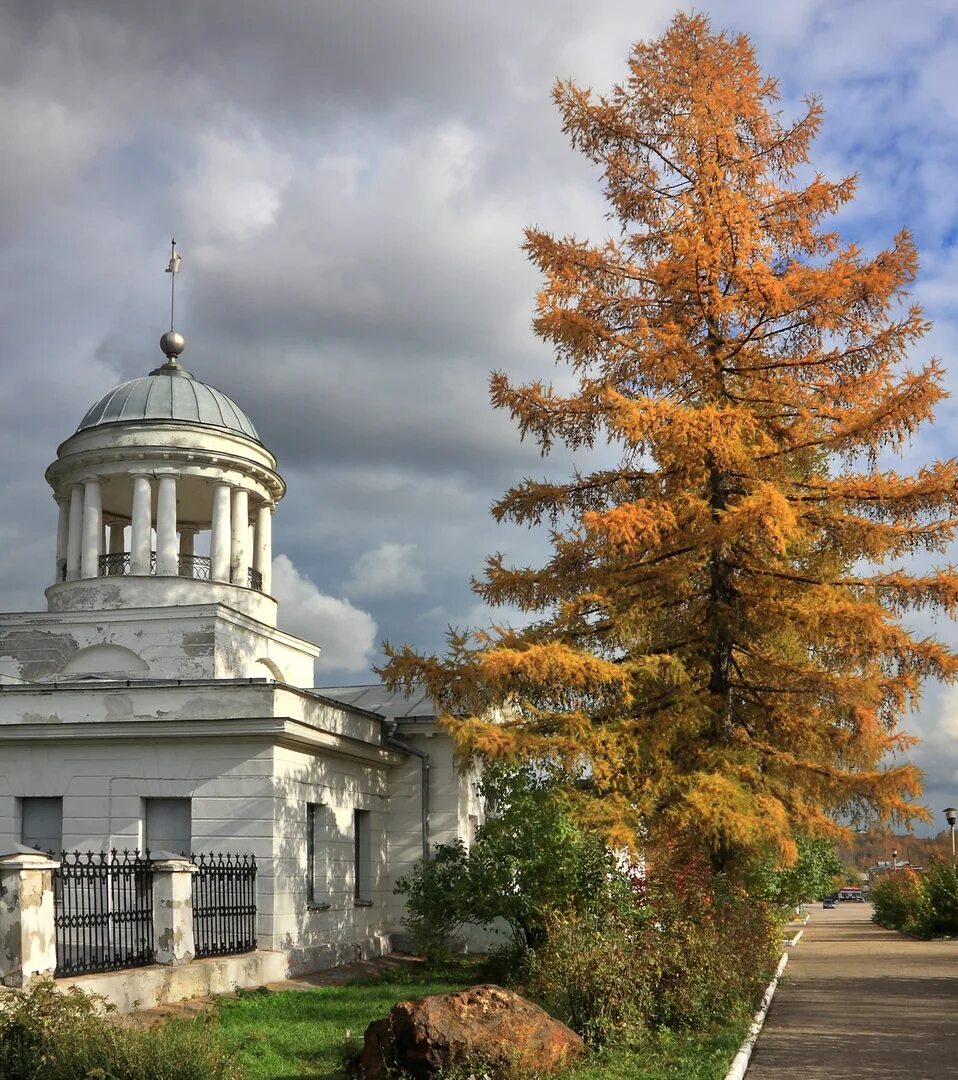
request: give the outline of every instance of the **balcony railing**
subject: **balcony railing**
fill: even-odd
[[[211,561],[210,557],[180,554],[178,558],[178,572],[180,577],[187,577],[199,580],[211,580]]]
[[[178,576],[197,580],[212,581],[211,557],[180,554],[178,558]],[[98,558],[98,577],[131,576],[131,552],[105,554]],[[261,572],[252,568],[248,568],[247,579],[249,588],[258,591],[263,591],[263,580]],[[157,571],[156,551],[150,554],[150,576],[156,576]]]

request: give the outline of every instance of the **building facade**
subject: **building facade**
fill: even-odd
[[[45,611],[0,614],[0,855],[23,846],[54,852],[138,849],[256,856],[257,948],[285,953],[290,974],[385,952],[401,926],[402,906],[392,887],[434,843],[472,837],[483,816],[473,775],[460,771],[431,703],[373,686],[315,689],[312,669],[319,647],[280,629],[270,581],[273,513],[286,487],[249,417],[228,396],[192,377],[179,362],[184,340],[172,330],[161,342],[167,360],[149,374],[110,390],[89,409],[46,473],[60,512]]]

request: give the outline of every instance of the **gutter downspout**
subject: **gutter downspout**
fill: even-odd
[[[429,828],[430,762],[429,754],[406,742],[395,737],[394,733],[397,727],[396,721],[383,721],[384,741],[386,745],[405,753],[414,755],[420,759],[421,767],[421,817],[422,839],[422,858],[424,862],[429,860],[430,854],[430,839]]]

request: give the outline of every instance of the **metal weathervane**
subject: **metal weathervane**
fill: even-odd
[[[176,276],[180,268],[181,259],[176,250],[176,243],[175,238],[171,238],[171,256],[165,272],[171,274],[171,309],[170,330],[173,331],[174,327],[175,293],[175,284]]]

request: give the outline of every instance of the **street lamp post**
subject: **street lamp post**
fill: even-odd
[[[952,806],[944,809],[944,812],[950,828],[951,836],[952,857],[953,867],[955,864],[956,859],[955,838],[955,832],[956,818],[958,818],[958,810]]]

